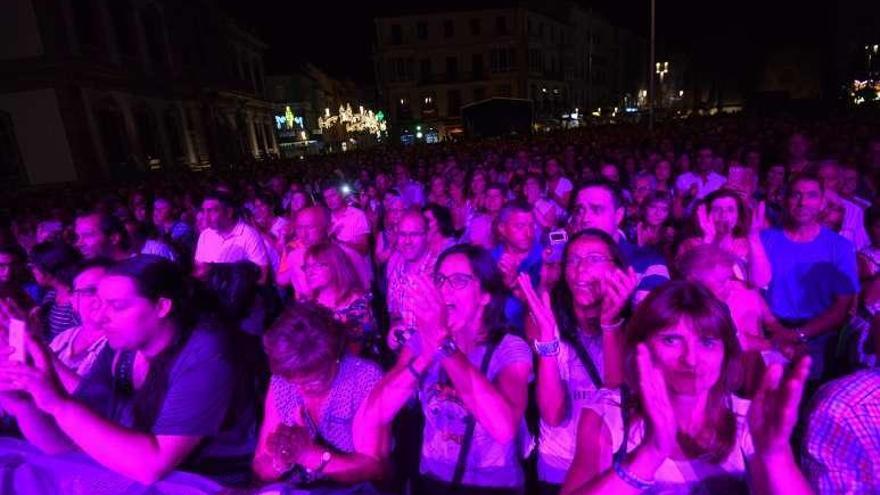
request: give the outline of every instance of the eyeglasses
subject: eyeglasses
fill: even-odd
[[[306,264],[302,265],[302,270],[305,272],[311,271],[317,269],[324,269],[328,267],[328,264],[324,263],[316,262],[314,263]]]
[[[460,290],[464,288],[476,278],[474,276],[467,274],[454,274],[447,276],[438,273],[433,276],[434,284],[438,289],[442,289],[444,285],[448,284],[453,290]]]
[[[599,254],[592,253],[585,256],[569,255],[567,261],[567,266],[576,268],[584,264],[591,266],[610,263],[614,261],[612,257]]]

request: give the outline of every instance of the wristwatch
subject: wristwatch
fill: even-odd
[[[451,337],[447,336],[441,342],[438,348],[443,357],[450,357],[454,355],[458,350],[458,346]]]
[[[550,357],[557,356],[560,351],[560,342],[558,338],[549,341],[543,342],[536,340],[533,341],[533,345],[536,352],[539,356],[544,357]]]

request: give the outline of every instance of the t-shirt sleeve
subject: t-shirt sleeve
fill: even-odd
[[[513,335],[506,335],[502,340],[496,349],[490,364],[487,379],[494,380],[501,371],[508,366],[515,364],[527,364],[529,369],[531,382],[532,366],[533,361],[531,352],[527,343],[522,339]]]
[[[266,246],[261,236],[260,236],[255,230],[250,233],[246,250],[248,260],[261,267],[266,267],[269,263],[269,258]]]
[[[207,259],[206,260],[207,255],[206,250],[207,239],[206,232],[203,232],[199,235],[194,256],[195,261],[201,263],[206,263],[212,261]]]
[[[168,390],[163,403],[153,427],[153,433],[157,435],[210,436],[218,433],[225,418],[231,401],[235,379],[232,367],[221,347],[219,337],[206,333],[197,332],[193,334],[170,371]]]
[[[837,278],[834,290],[837,295],[851,295],[859,293],[859,282],[855,249],[852,243],[844,239],[840,239],[837,251],[837,256],[836,265],[840,271],[841,277]]]

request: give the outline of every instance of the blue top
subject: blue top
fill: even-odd
[[[837,296],[858,294],[859,282],[857,274],[855,249],[851,242],[822,226],[818,237],[808,242],[795,242],[788,238],[782,229],[766,229],[761,234],[761,239],[772,267],[772,280],[766,292],[766,299],[774,315],[783,320],[804,320],[816,317],[826,311],[833,303]]]
[[[178,468],[208,475],[222,482],[235,484],[246,481],[256,443],[256,421],[253,397],[240,386],[242,378],[236,374],[232,355],[222,338],[222,332],[196,327],[169,370],[167,390],[152,425],[141,430],[157,435],[201,436],[204,440]],[[134,414],[134,395],[126,392],[120,384],[122,380],[113,373],[114,351],[107,346],[74,393],[74,397],[101,416],[126,428],[136,428]]]
[[[540,277],[543,258],[543,248],[539,242],[535,242],[527,255],[522,261],[517,268],[517,273],[527,273],[534,288],[540,283]],[[507,322],[516,329],[522,331],[524,328],[524,318],[526,309],[525,304],[513,295],[508,295],[505,304],[505,314]],[[500,260],[504,252],[503,245],[499,245],[490,252],[496,263]]]
[[[665,260],[661,254],[652,248],[648,247],[641,247],[621,237],[618,244],[625,262],[629,266],[631,266],[639,277],[639,281],[636,288],[636,292],[644,291],[648,292],[670,280],[669,279],[669,272]]]

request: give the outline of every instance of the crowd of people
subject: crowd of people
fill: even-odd
[[[667,122],[651,132],[625,124],[536,135],[400,148],[376,148],[335,155],[266,162],[255,168],[146,177],[140,182],[11,194],[0,229],[0,402],[4,438],[0,439],[3,493],[247,493],[568,494],[703,493],[816,494],[880,492],[880,206],[880,120],[870,116],[801,120],[740,115]]]

